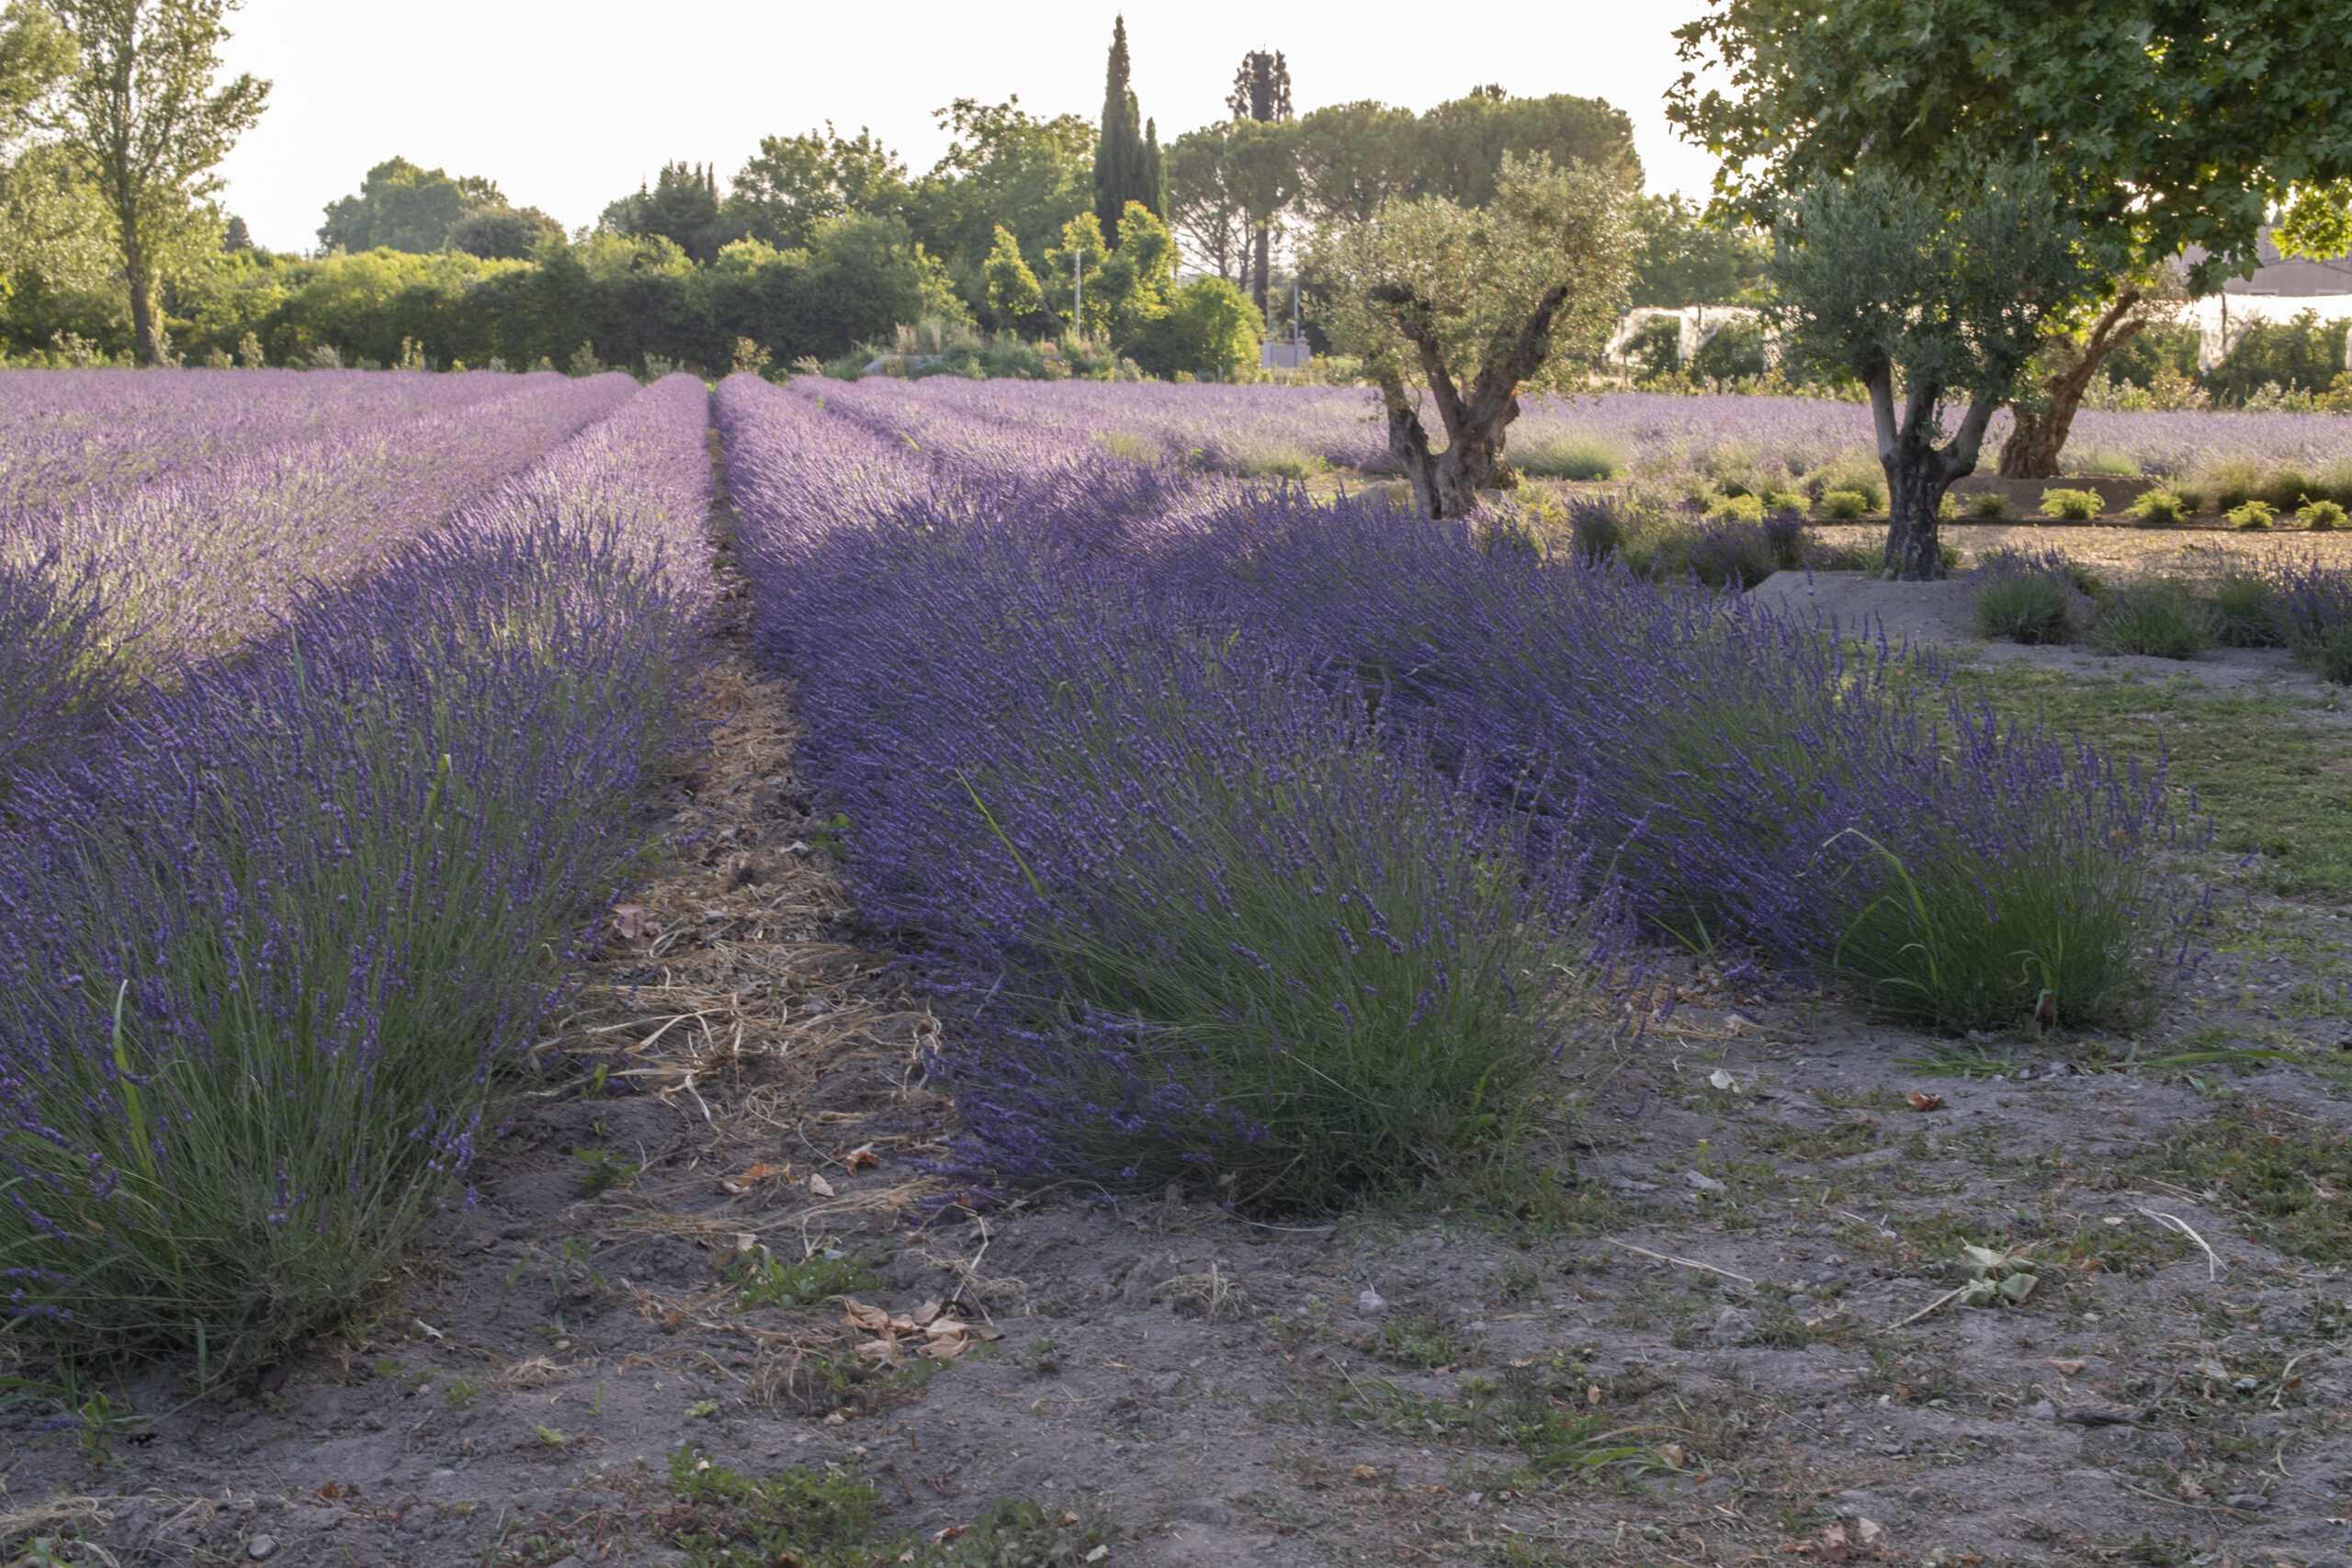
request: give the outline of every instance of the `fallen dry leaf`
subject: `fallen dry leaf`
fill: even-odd
[[[1366,1464],[1356,1464],[1351,1471],[1351,1478],[1361,1481],[1377,1480],[1379,1472],[1375,1467]]]
[[[820,1175],[812,1174],[808,1182],[809,1190],[818,1197],[830,1198],[835,1196],[835,1189]]]
[[[1945,1101],[1942,1096],[1913,1089],[1905,1094],[1905,1101],[1911,1110],[1919,1112],[1928,1112],[1943,1108]]]
[[[972,1527],[966,1525],[950,1525],[936,1532],[933,1538],[934,1542],[943,1544],[967,1533]]]
[[[844,1162],[848,1169],[853,1172],[879,1163],[879,1156],[875,1151],[872,1145],[868,1143],[854,1149],[846,1156]]]
[[[843,1321],[847,1325],[882,1332],[889,1326],[890,1314],[883,1309],[844,1297],[845,1312]]]
[[[2051,1359],[2046,1363],[2064,1375],[2070,1377],[2080,1374],[2087,1364],[2082,1359]]]
[[[928,1325],[939,1316],[943,1309],[937,1301],[928,1301],[919,1307],[910,1314],[911,1320],[915,1325]]]
[[[1655,1451],[1671,1466],[1678,1470],[1685,1468],[1686,1451],[1680,1445],[1669,1442],[1658,1445]]]
[[[775,1167],[761,1161],[735,1177],[720,1179],[718,1184],[722,1190],[735,1196],[750,1191],[759,1183],[786,1174],[788,1168]]]

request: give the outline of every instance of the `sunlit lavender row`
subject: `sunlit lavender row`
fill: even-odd
[[[0,511],[0,777],[42,747],[96,720],[133,685],[177,679],[198,661],[234,649],[272,627],[308,584],[353,582],[637,393],[629,378],[359,376],[98,371],[0,375],[13,417],[28,430],[41,430],[40,394],[59,425],[107,432],[77,453],[58,443],[46,453],[55,491],[37,504]],[[200,463],[179,458],[183,450],[210,454]]]
[[[1362,388],[975,381],[938,376],[915,383],[884,380],[823,388],[828,408],[904,408],[895,422],[923,445],[979,426],[1020,431],[1032,440],[1090,441],[1113,456],[1193,460],[1227,472],[1299,474],[1318,466],[1382,473],[1389,464],[1376,396]],[[1815,399],[1614,392],[1592,396],[1529,396],[1510,436],[1514,454],[1545,470],[1540,454],[1567,443],[1579,448],[1585,472],[1657,476],[1753,469],[1793,479],[1838,462],[1875,462],[1869,411],[1863,404]],[[2267,470],[2292,465],[2317,476],[2340,468],[2352,484],[2352,418],[2326,413],[2083,411],[2075,421],[2070,460],[2083,468],[2188,480],[2235,461]],[[2007,411],[1997,415],[1987,444],[1988,462],[2009,426]]]
[[[356,1300],[439,1205],[459,1199],[496,1061],[532,1032],[560,982],[572,940],[640,848],[624,809],[651,765],[682,738],[696,627],[708,598],[707,390],[683,376],[635,394],[627,381],[588,389],[617,410],[434,529],[424,513],[358,581],[289,587],[278,599],[284,624],[239,660],[210,661],[13,784],[0,828],[0,1300],[20,1336],[70,1351],[194,1350],[209,1376],[262,1362]]]

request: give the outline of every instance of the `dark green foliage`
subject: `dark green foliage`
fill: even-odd
[[[483,208],[469,214],[451,228],[446,241],[450,248],[484,259],[518,260],[530,256],[540,245],[565,239],[561,225],[537,209]]]
[[[2225,644],[2237,647],[2278,647],[2284,639],[2271,609],[2272,581],[2257,572],[2233,571],[2223,575],[2215,585],[2213,602],[2220,619],[2219,639]]]
[[[2065,643],[2073,640],[2074,629],[2069,611],[2066,583],[2055,575],[2039,572],[1996,577],[1977,589],[1974,600],[1974,615],[1979,635],[1988,637],[2006,637],[2023,644]]]
[[[641,184],[639,192],[606,207],[600,226],[612,232],[639,239],[661,237],[673,242],[689,258],[705,266],[716,261],[720,247],[734,236],[722,219],[714,170],[707,166],[666,163],[650,191]]]
[[[2143,655],[2179,660],[2190,659],[2212,647],[2222,634],[2222,614],[2177,581],[2163,580],[2139,583],[2115,591],[2103,603],[2090,630],[2090,640],[2102,653]]]
[[[722,207],[722,228],[729,238],[752,237],[783,251],[809,245],[819,223],[853,213],[907,217],[912,196],[906,167],[864,127],[854,138],[843,138],[829,123],[822,133],[762,138],[757,153],[734,175],[732,189]]]
[[[1688,375],[1704,380],[1727,380],[1761,376],[1767,368],[1764,330],[1758,322],[1743,318],[1727,322],[1715,332],[1685,366]]]
[[[455,226],[477,210],[503,209],[507,204],[494,182],[483,176],[450,176],[441,169],[425,170],[397,155],[368,171],[357,194],[330,203],[318,235],[322,247],[356,253],[379,248],[426,254],[442,248]]]
[[[1669,308],[1734,302],[1760,282],[1769,249],[1764,240],[1745,231],[1706,220],[1703,208],[1679,196],[1640,197],[1632,210],[1639,237],[1633,305]]]
[[[1094,209],[1105,239],[1116,243],[1120,220],[1128,201],[1139,202],[1157,216],[1165,219],[1165,201],[1155,129],[1148,143],[1136,98],[1130,84],[1130,62],[1123,15],[1116,18],[1107,62],[1105,94],[1093,164]]]
[[[2352,321],[2322,322],[2314,310],[2304,310],[2287,322],[2257,321],[2246,329],[2244,338],[2204,378],[2206,388],[2221,405],[2242,403],[2248,395],[2274,383],[2283,389],[2324,392],[2345,368],[2346,338]]]

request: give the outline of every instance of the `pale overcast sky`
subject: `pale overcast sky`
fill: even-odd
[[[489,175],[517,205],[536,205],[576,228],[672,160],[715,163],[724,183],[766,134],[869,125],[920,174],[946,145],[931,112],[960,96],[994,103],[1014,94],[1033,112],[1098,114],[1114,5],[1075,0],[892,5],[712,0],[681,6],[594,0],[414,0],[391,7],[316,0],[249,0],[230,17],[229,67],[274,80],[270,109],[226,163],[227,209],[246,218],[258,243],[282,251],[311,248],[325,203],[356,189],[367,167],[394,154],[455,174]],[[1704,191],[1713,165],[1669,132],[1659,98],[1679,72],[1669,30],[1704,9],[1702,0],[1602,5],[1585,0],[1496,0],[1464,10],[1307,0],[1283,7],[1125,6],[1139,103],[1166,140],[1216,118],[1240,54],[1254,47],[1285,51],[1299,110],[1367,97],[1420,109],[1490,81],[1521,96],[1563,92],[1604,98],[1631,114],[1651,190]]]

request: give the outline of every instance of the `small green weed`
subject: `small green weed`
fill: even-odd
[[[584,1190],[592,1196],[626,1185],[635,1176],[635,1169],[629,1163],[605,1149],[573,1149],[571,1157],[583,1167],[581,1179]]]
[[[1394,1364],[1427,1368],[1454,1365],[1464,1358],[1468,1348],[1445,1326],[1430,1317],[1393,1317],[1384,1322],[1379,1331],[1365,1341],[1363,1348],[1378,1359]]]
[[[788,1309],[808,1306],[854,1291],[876,1289],[885,1283],[864,1258],[813,1254],[791,1265],[777,1258],[764,1246],[757,1246],[729,1259],[722,1270],[736,1289],[739,1311],[765,1306]]]
[[[2009,509],[2007,498],[1997,491],[1986,491],[1971,494],[1965,502],[1964,514],[1973,519],[1996,520],[2007,517]]]

